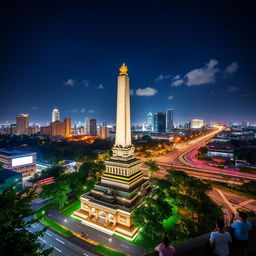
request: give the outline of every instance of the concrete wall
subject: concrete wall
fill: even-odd
[[[177,256],[205,256],[210,255],[210,251],[209,242],[210,233],[209,233],[194,238],[181,243],[175,246],[177,254]],[[256,218],[250,220],[253,225],[253,227],[250,233],[250,239],[249,243],[248,250],[249,255],[256,255]],[[159,254],[156,252],[154,253],[147,255],[149,256],[156,256]]]

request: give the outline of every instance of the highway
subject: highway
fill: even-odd
[[[74,236],[70,238],[67,238],[54,231],[50,229],[49,229],[44,233],[43,237],[39,237],[38,241],[42,244],[43,244],[45,249],[48,248],[53,247],[53,254],[55,255],[76,256],[80,255],[83,256],[94,256],[99,255],[92,252],[91,251],[91,250],[93,246],[90,244],[85,242],[78,238]],[[36,232],[41,230],[45,227],[42,223],[38,222],[33,224],[32,224],[30,228],[28,230],[32,232]]]
[[[209,196],[219,205],[220,205],[224,214],[225,219],[225,223],[227,226],[230,222],[232,215],[232,213],[236,213],[238,209],[242,209],[246,211],[256,211],[256,200],[252,199],[248,199],[248,198],[228,191],[217,188],[213,188],[213,190],[209,192]]]
[[[210,133],[194,140],[184,143],[177,144],[175,149],[171,152],[165,155],[159,157],[153,158],[157,163],[161,170],[153,175],[158,178],[163,178],[167,174],[166,170],[171,168],[175,168],[178,170],[186,171],[189,175],[204,179],[229,183],[241,184],[244,181],[256,180],[256,175],[252,174],[249,174],[237,171],[235,168],[230,168],[222,169],[210,166],[206,161],[202,161],[195,158],[198,148],[202,147],[213,137],[217,134],[223,131],[225,127],[220,125],[217,129]],[[142,171],[147,172],[146,168],[142,166]],[[144,162],[147,160],[143,159],[141,160]]]

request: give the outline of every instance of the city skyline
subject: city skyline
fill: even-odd
[[[154,3],[145,4],[135,4],[102,5],[95,8],[94,4],[76,6],[63,3],[58,9],[46,7],[39,8],[33,4],[25,6],[6,6],[1,22],[7,25],[2,30],[4,41],[1,48],[3,66],[0,79],[1,91],[0,122],[14,122],[17,113],[29,113],[31,122],[45,123],[51,120],[51,112],[54,107],[58,108],[61,114],[61,118],[70,117],[74,120],[82,120],[86,117],[96,119],[100,122],[115,122],[116,83],[115,78],[117,68],[124,62],[128,65],[131,82],[131,123],[145,122],[147,113],[164,112],[170,107],[175,111],[174,123],[183,123],[194,118],[217,122],[246,120],[255,123],[255,79],[252,61],[255,55],[253,47],[255,40],[252,36],[250,28],[255,23],[250,5],[229,6],[227,2],[221,5],[214,3],[202,4],[200,8],[189,3],[185,7],[176,3],[167,5]],[[198,15],[203,12],[207,15]]]

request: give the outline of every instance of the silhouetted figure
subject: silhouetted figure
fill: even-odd
[[[170,241],[168,237],[169,236],[165,236],[162,241],[162,243],[158,245],[155,249],[155,250],[159,252],[159,256],[174,256],[176,253],[176,251],[174,247],[170,245]]]
[[[235,248],[239,256],[246,256],[247,254],[247,249],[249,238],[249,232],[252,227],[252,224],[248,221],[247,220],[247,214],[244,212],[238,212],[236,218],[232,218],[230,227],[231,226],[234,230],[234,242]]]
[[[218,256],[226,256],[230,255],[230,253],[229,246],[232,241],[232,238],[229,232],[225,232],[224,229],[224,222],[222,219],[218,219],[216,222],[216,230],[215,228],[214,232],[211,232],[210,239],[210,244],[213,249],[213,253]]]

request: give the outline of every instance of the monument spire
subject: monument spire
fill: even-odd
[[[120,68],[120,73],[118,77],[117,90],[117,102],[116,123],[116,129],[115,146],[113,150],[114,153],[116,147],[123,148],[131,148],[131,134],[130,113],[130,92],[129,77],[127,73],[128,69],[128,68],[123,62],[123,64]]]

